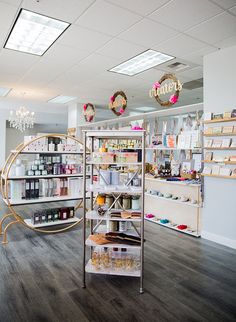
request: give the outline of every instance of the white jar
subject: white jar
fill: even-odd
[[[100,170],[100,179],[99,181],[101,185],[110,185],[111,181],[111,171],[109,170]]]
[[[64,150],[64,144],[59,143],[57,146],[57,151],[59,152],[63,152]]]
[[[18,159],[16,160],[15,175],[18,176],[24,176],[25,174],[25,167],[22,163],[20,159]]]
[[[54,143],[50,143],[48,146],[49,148],[50,153],[51,152],[55,151],[55,144]]]
[[[119,221],[119,230],[120,232],[124,232],[127,231],[127,222],[125,221]]]
[[[140,197],[138,196],[132,196],[132,202],[131,200],[132,210],[139,210],[140,208]]]

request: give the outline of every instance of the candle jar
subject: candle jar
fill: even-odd
[[[41,221],[40,219],[41,223],[45,223],[47,218],[46,213],[44,210],[41,215]]]
[[[32,217],[31,216],[31,220],[32,224],[36,225],[40,223],[40,213],[34,213]]]
[[[96,205],[103,206],[105,203],[106,199],[106,195],[104,194],[99,194],[97,197],[96,203],[98,204]]]
[[[75,212],[74,207],[70,207],[69,206],[68,211],[69,218],[73,218],[75,216]]]
[[[127,195],[124,195],[123,198],[123,203],[122,204],[124,209],[129,210],[127,209],[131,209],[131,197]]]
[[[49,151],[51,152],[55,151],[55,144],[54,143],[50,143],[48,146]]]
[[[52,209],[52,217],[53,221],[56,221],[60,219],[60,209],[58,208],[54,208],[56,209]]]
[[[60,211],[60,220],[66,220],[68,217],[68,208],[61,208]]]
[[[113,196],[109,195],[106,195],[105,202],[106,206],[109,208],[110,208],[113,202],[114,201]]]
[[[116,209],[120,209],[122,205],[122,197],[119,197],[117,201],[116,200],[114,208]]]
[[[139,210],[140,208],[140,197],[135,195],[133,196],[132,197],[132,203],[131,201],[132,210]]]
[[[127,222],[125,221],[119,221],[119,231],[121,232],[125,232],[127,229]]]
[[[53,221],[53,217],[52,212],[50,209],[46,211],[46,213],[47,219],[46,217],[47,222],[52,222]]]

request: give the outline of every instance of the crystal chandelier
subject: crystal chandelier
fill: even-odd
[[[33,112],[28,111],[25,107],[21,106],[18,110],[14,111],[10,111],[9,121],[10,123],[10,127],[12,127],[21,131],[22,132],[29,128],[33,128],[35,120],[35,113]]]

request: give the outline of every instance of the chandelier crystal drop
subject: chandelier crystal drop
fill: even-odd
[[[29,111],[23,106],[21,107],[15,111],[10,111],[9,121],[10,123],[10,127],[12,127],[22,132],[29,128],[33,128],[35,121],[35,113]]]

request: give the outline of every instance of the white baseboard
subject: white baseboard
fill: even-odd
[[[202,231],[201,233],[201,237],[208,240],[218,243],[222,245],[230,247],[236,249],[236,240],[231,239],[218,235],[205,231]]]

